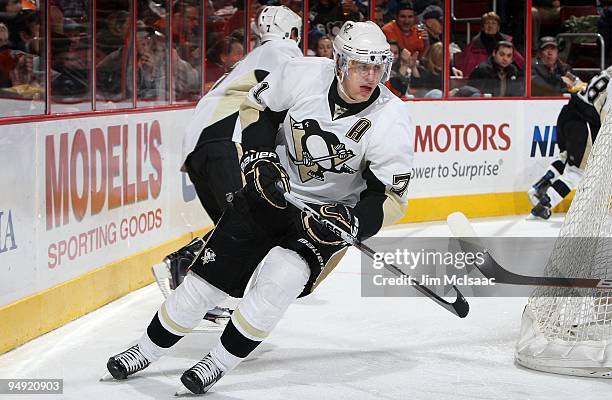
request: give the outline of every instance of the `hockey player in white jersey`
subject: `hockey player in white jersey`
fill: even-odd
[[[392,55],[384,34],[374,22],[348,22],[344,24],[334,42],[334,60],[322,58],[295,58],[274,71],[252,89],[240,109],[244,155],[240,162],[247,181],[244,189],[237,192],[183,282],[165,301],[136,345],[110,358],[106,367],[118,380],[143,369],[163,355],[199,322],[206,311],[230,295],[240,297],[259,262],[266,257],[252,286],[235,310],[218,343],[203,359],[183,373],[178,393],[202,394],[249,355],[268,335],[294,300],[310,293],[327,271],[335,266],[337,255],[348,245],[319,223],[287,203],[277,184],[319,210],[322,216],[362,239],[375,235],[383,225],[394,221],[404,214],[413,156],[412,144],[414,139],[408,106],[391,93],[383,84],[389,77]]]
[[[208,93],[199,101],[183,141],[183,171],[187,172],[194,185],[200,202],[212,220],[216,225],[227,203],[227,196],[242,188],[243,180],[239,166],[240,148],[232,140],[235,129],[239,131],[238,114],[239,107],[251,88],[273,70],[291,58],[303,56],[299,46],[302,23],[301,17],[285,6],[267,6],[262,9],[257,18],[257,23],[261,44],[233,67],[232,71],[220,79]],[[196,238],[185,246],[165,257],[163,262],[153,267],[153,273],[162,292],[166,296],[181,283],[196,254],[201,250],[206,238]],[[226,322],[230,315],[227,309],[215,308],[206,314],[205,319],[221,323]]]
[[[560,203],[572,190],[576,188],[582,179],[587,160],[601,124],[606,116],[606,101],[612,85],[608,85],[612,77],[612,66],[591,79],[588,84],[579,92],[572,95],[568,104],[563,107],[557,119],[557,144],[559,148],[560,154],[551,164],[543,177],[538,180],[528,192],[528,196],[533,206],[529,217],[547,220],[551,215],[551,209]]]

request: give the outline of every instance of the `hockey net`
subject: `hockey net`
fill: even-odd
[[[518,363],[528,368],[549,372],[573,375],[612,378],[612,290],[539,287],[532,294],[523,313],[520,336],[516,346],[515,358]],[[612,118],[609,113],[598,134],[589,157],[583,180],[579,186],[556,241],[545,271],[547,276],[598,278],[612,278]]]

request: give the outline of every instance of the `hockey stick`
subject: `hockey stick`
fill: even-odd
[[[483,252],[485,261],[482,264],[474,263],[474,266],[488,279],[492,278],[498,283],[516,285],[562,287],[573,288],[585,288],[612,289],[612,279],[571,278],[559,277],[530,276],[517,274],[507,270],[500,265],[492,256],[480,240],[466,216],[459,212],[451,213],[447,218],[447,223],[453,235],[458,239],[463,250],[478,251]]]
[[[469,311],[469,304],[456,286],[452,285],[456,293],[456,299],[452,303],[439,296],[426,286],[415,280],[393,264],[384,263],[384,267],[389,271],[397,276],[408,278],[414,286],[414,288],[460,318],[466,317]],[[370,258],[374,259],[376,252],[353,236],[326,219],[322,218],[320,214],[302,201],[279,187],[284,194],[285,200],[300,210],[306,213],[312,218],[324,226],[343,240],[356,248]]]

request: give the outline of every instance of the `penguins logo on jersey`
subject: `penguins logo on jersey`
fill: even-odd
[[[214,262],[216,257],[216,255],[212,249],[208,248],[206,248],[202,257],[201,258],[202,264],[206,264],[210,262]]]
[[[346,145],[339,140],[337,136],[330,132],[325,131],[321,129],[318,122],[313,119],[308,119],[298,122],[291,118],[291,126],[296,157],[291,156],[292,161],[298,168],[301,181],[304,183],[312,179],[324,181],[324,172],[353,174],[357,171],[345,164],[345,163],[356,156],[351,149],[346,149]]]

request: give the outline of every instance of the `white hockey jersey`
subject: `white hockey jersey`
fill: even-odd
[[[337,93],[333,61],[325,58],[302,58],[291,60],[270,74],[250,91],[248,99],[241,108],[240,117],[243,128],[243,147],[246,152],[248,145],[259,132],[254,131],[266,108],[282,122],[280,131],[276,138],[277,152],[283,166],[290,176],[291,192],[304,201],[318,204],[336,202],[352,206],[357,204],[365,190],[379,190],[394,198],[397,205],[403,209],[407,201],[407,189],[413,162],[413,130],[408,106],[380,83],[367,103],[348,104],[341,100]],[[253,108],[259,109],[259,116],[254,115]]]
[[[232,71],[220,78],[213,87],[198,103],[193,116],[183,140],[183,162],[194,149],[204,129],[227,118],[233,118],[221,127],[222,132],[211,132],[212,140],[219,139],[231,140],[238,120],[237,115],[240,105],[246,97],[249,90],[258,82],[255,71],[261,71],[270,72],[293,57],[302,57],[302,52],[294,40],[271,40],[256,48],[234,66]]]
[[[591,79],[586,87],[576,94],[582,101],[594,107],[600,115],[602,124],[610,110],[610,101],[606,101],[612,93],[612,85],[609,84],[612,79],[612,66],[602,71]]]

